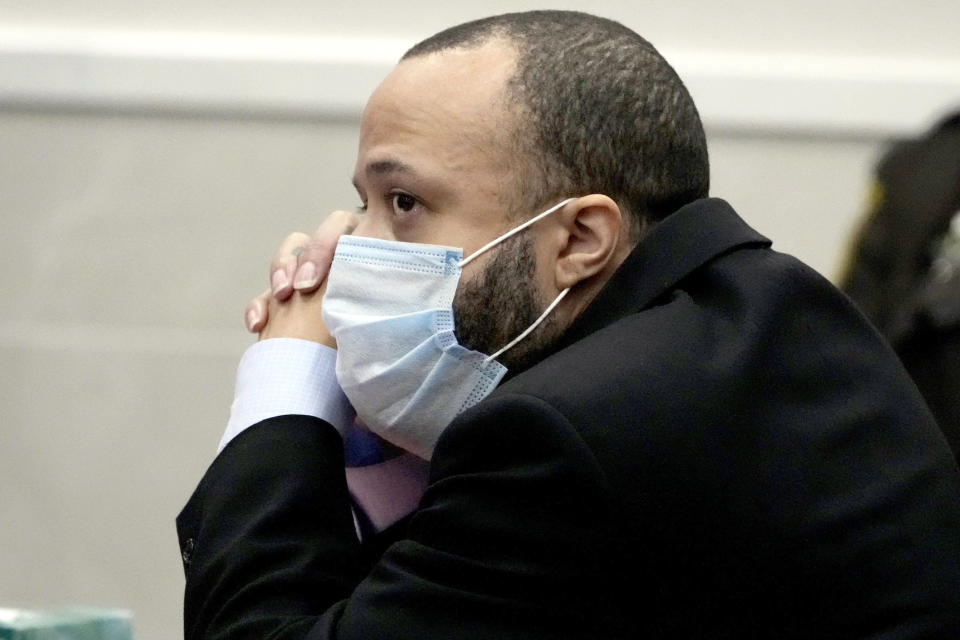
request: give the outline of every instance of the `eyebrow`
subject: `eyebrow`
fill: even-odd
[[[388,158],[383,160],[375,161],[368,164],[366,168],[367,173],[383,174],[387,173],[396,172],[413,173],[414,171],[412,167],[398,160]]]
[[[364,169],[365,175],[376,175],[380,176],[392,173],[403,173],[416,175],[415,170],[409,165],[395,159],[387,158],[388,159],[379,160],[368,163]],[[357,175],[352,178],[353,185],[359,190]]]

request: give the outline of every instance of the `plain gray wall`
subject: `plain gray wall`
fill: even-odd
[[[246,300],[267,285],[267,260],[288,231],[314,228],[328,211],[358,204],[349,181],[356,150],[356,119],[295,119],[10,107],[0,109],[0,416],[0,606],[49,606],[78,603],[132,608],[139,639],[157,640],[181,635],[182,577],[173,520],[212,458],[228,414],[236,362],[251,339],[241,328],[241,313]],[[708,128],[715,194],[726,198],[780,249],[795,253],[832,278],[863,203],[871,166],[884,146],[884,135]],[[769,51],[959,57],[955,29],[959,17],[955,0],[918,4],[905,11],[900,2],[723,3],[639,2],[593,2],[592,11],[625,21],[662,48],[743,53],[761,58]],[[482,14],[531,7],[533,3],[491,2],[478,9],[422,0],[391,9],[373,1],[350,2],[346,10],[315,1],[154,3],[108,0],[12,2],[0,1],[0,26],[39,25],[76,28],[232,30],[238,32],[387,35],[415,40],[445,26]]]

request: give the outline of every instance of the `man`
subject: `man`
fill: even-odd
[[[273,294],[253,303],[247,321],[262,336],[240,363],[236,401],[221,451],[177,521],[186,572],[185,627],[189,638],[590,638],[648,637],[956,638],[960,632],[960,478],[943,438],[895,357],[841,294],[804,265],[771,250],[723,201],[708,198],[707,149],[697,113],[681,82],[647,42],[616,23],[578,13],[536,12],[501,16],[452,28],[414,47],[371,97],[363,116],[355,182],[366,212],[355,228],[348,213],[333,214],[315,236],[288,237],[271,267]],[[332,379],[335,344],[337,380],[365,426],[391,444],[429,461],[429,483],[412,513],[385,531],[365,513],[363,491],[347,489],[343,438],[352,457],[355,428]],[[410,485],[400,471],[390,488]]]
[[[960,453],[960,111],[949,115],[921,137],[900,141],[887,151],[876,167],[872,207],[859,230],[841,286],[894,348],[917,385],[957,457]]]

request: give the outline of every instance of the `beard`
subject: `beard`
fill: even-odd
[[[466,348],[486,354],[492,354],[518,336],[536,321],[546,306],[535,281],[536,266],[531,239],[519,233],[495,249],[496,253],[480,274],[460,286],[453,301],[455,333],[459,343]],[[496,359],[513,373],[525,369],[539,361],[545,352],[559,337],[560,329],[552,313],[526,338]]]

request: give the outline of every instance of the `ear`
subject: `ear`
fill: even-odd
[[[565,289],[618,266],[619,262],[616,258],[621,242],[621,236],[626,233],[625,224],[620,208],[612,198],[601,194],[593,194],[578,198],[564,206],[556,220],[559,226],[556,244],[555,283],[558,290]]]

